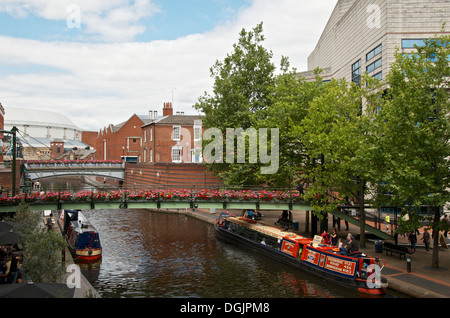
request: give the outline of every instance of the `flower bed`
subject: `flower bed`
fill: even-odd
[[[42,165],[40,164],[47,165],[60,165],[79,164],[77,165],[84,164],[119,164],[123,163],[119,160],[29,160],[25,162],[29,165]]]
[[[129,201],[127,202],[136,201],[168,202],[189,202],[193,201],[198,202],[219,202],[223,201],[232,202],[289,202],[296,203],[303,202],[303,197],[297,193],[285,191],[249,190],[209,190],[205,189],[200,191],[182,190],[161,190],[143,191],[135,193],[128,191],[97,192],[87,191],[83,191],[75,193],[63,192],[35,193],[27,195],[23,194],[5,198],[0,198],[0,204],[18,205],[21,201],[28,203],[65,202],[95,202],[110,201],[114,202]]]

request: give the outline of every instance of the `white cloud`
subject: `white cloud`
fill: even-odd
[[[90,26],[85,28],[93,33],[111,37],[112,43],[47,42],[6,37],[0,37],[0,46],[9,49],[0,51],[0,101],[7,111],[9,107],[31,108],[56,111],[66,115],[82,129],[98,130],[112,123],[117,124],[126,120],[134,114],[147,114],[149,110],[157,110],[161,113],[163,103],[172,100],[173,93],[175,110],[192,114],[197,112],[191,107],[205,91],[210,91],[212,85],[209,70],[216,60],[221,60],[232,51],[232,45],[237,42],[241,28],[251,29],[260,22],[264,21],[265,47],[274,52],[274,63],[278,66],[282,55],[290,57],[291,65],[301,71],[306,70],[307,57],[312,51],[337,0],[312,1],[308,0],[255,0],[250,7],[240,12],[236,19],[203,34],[195,34],[172,41],[156,41],[144,43],[122,41],[142,32],[142,26],[139,22],[140,18],[150,15],[158,9],[148,0],[134,1],[130,7],[126,0],[76,0],[84,11],[82,21]],[[25,1],[11,0],[1,0],[0,11],[15,10],[17,15],[25,15],[34,12],[49,19],[65,19],[67,6],[72,0],[26,1],[30,8],[24,5]],[[48,68],[48,72],[20,73],[1,73],[2,66],[42,65]]]
[[[156,13],[160,12],[160,8],[150,0],[135,0],[131,1],[127,0],[61,0],[2,0],[0,4],[0,12],[5,12],[15,17],[24,18],[34,15],[48,20],[61,21],[66,21],[72,18],[73,10],[70,8],[77,7],[79,11],[79,19],[86,30],[88,34],[98,35],[97,40],[108,41],[112,42],[119,41],[131,41],[138,35],[144,32],[146,28],[141,22],[141,20],[152,16]]]

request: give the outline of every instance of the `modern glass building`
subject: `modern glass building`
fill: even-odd
[[[423,45],[425,39],[432,37],[440,33],[444,22],[447,22],[446,33],[450,33],[450,0],[338,0],[333,12],[315,48],[308,58],[308,71],[300,74],[308,80],[314,79],[313,71],[318,67],[324,70],[322,75],[325,82],[333,78],[344,78],[355,83],[359,83],[364,72],[381,80],[385,77],[395,59],[395,53],[397,49],[407,52],[414,50],[414,45]]]

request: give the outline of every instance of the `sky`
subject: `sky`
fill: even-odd
[[[282,56],[289,57],[290,65],[300,71],[307,71],[307,58],[313,50],[338,0],[113,0],[0,0],[0,93],[0,102],[6,110],[5,118],[8,119],[8,108],[30,108],[57,112],[66,116],[82,130],[98,131],[111,124],[116,125],[129,119],[133,114],[144,115],[156,110],[161,115],[164,102],[173,102],[174,111],[192,115],[199,113],[192,107],[205,92],[211,93],[213,82],[209,70],[217,60],[222,60],[233,51],[233,44],[237,43],[241,29],[250,30],[262,21],[266,40],[263,44],[266,49],[273,52],[273,63],[279,67]]]

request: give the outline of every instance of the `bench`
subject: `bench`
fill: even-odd
[[[390,251],[392,257],[393,253],[398,253],[401,260],[402,256],[403,256],[404,259],[406,259],[406,254],[411,254],[410,250],[406,247],[404,246],[396,245],[393,243],[388,242],[384,242],[384,249],[386,250],[386,254],[387,256]]]

